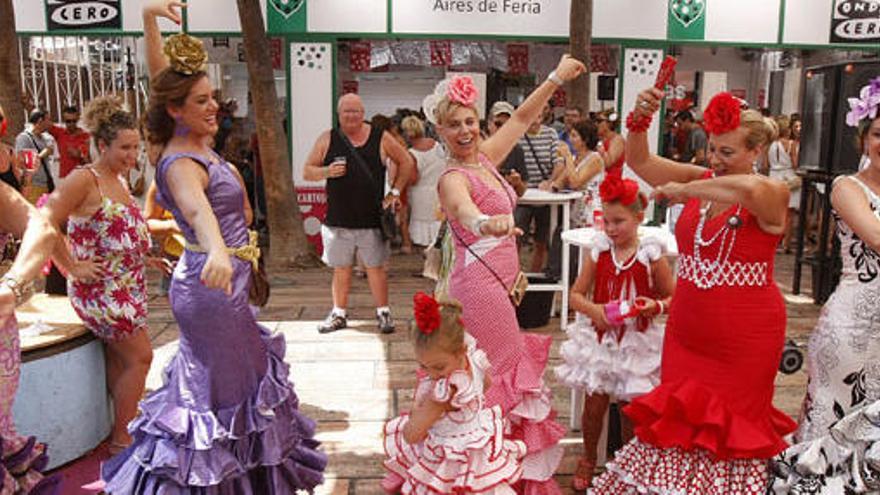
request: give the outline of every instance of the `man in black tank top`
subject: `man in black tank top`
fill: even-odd
[[[339,128],[326,131],[319,137],[306,160],[303,177],[307,181],[326,181],[328,214],[322,227],[323,261],[334,269],[332,292],[334,306],[326,320],[317,326],[321,334],[347,327],[346,311],[352,275],[352,267],[358,254],[365,265],[370,288],[377,308],[378,328],[384,333],[394,332],[394,326],[388,306],[387,272],[385,266],[390,254],[389,243],[381,238],[380,216],[384,207],[400,208],[400,192],[408,185],[415,168],[415,160],[391,135],[364,122],[364,107],[358,95],[348,94],[341,97],[338,104]],[[385,193],[385,161],[387,157],[398,164],[398,173],[390,192]]]

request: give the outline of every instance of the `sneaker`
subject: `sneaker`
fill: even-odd
[[[378,327],[381,333],[385,334],[389,334],[395,332],[395,328],[390,312],[383,312],[378,314],[377,315]]]
[[[347,327],[347,321],[345,317],[331,312],[325,320],[318,325],[318,332],[323,334],[333,332]]]

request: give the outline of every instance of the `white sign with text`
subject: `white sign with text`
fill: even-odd
[[[570,0],[395,0],[393,4],[392,17],[393,33],[452,34],[516,35],[521,36],[568,37],[569,23]]]

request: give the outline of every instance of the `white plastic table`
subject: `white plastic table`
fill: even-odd
[[[522,197],[518,199],[517,206],[551,206],[550,236],[552,236],[559,220],[556,206],[562,206],[562,224],[563,235],[570,229],[571,215],[571,203],[583,197],[584,193],[580,191],[564,192],[552,192],[533,188],[529,188]],[[561,314],[566,315],[568,310],[569,250],[563,245],[561,260],[560,280],[556,283],[529,284],[527,291],[549,291],[562,293]]]
[[[580,270],[585,248],[591,245],[591,241],[597,231],[592,227],[572,229],[562,233],[563,249],[566,253],[570,245],[579,246],[578,269]],[[674,236],[666,227],[640,226],[638,232],[640,237],[649,235],[658,237],[664,240],[667,248],[665,256],[678,257],[677,243]],[[573,389],[571,399],[571,407],[570,428],[575,431],[580,430],[580,418],[583,405],[583,394]],[[560,318],[563,331],[568,327],[568,313],[564,310]]]

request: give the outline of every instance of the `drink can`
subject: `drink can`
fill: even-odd
[[[24,166],[27,170],[32,171],[36,170],[37,158],[37,151],[30,149],[25,149],[20,152],[21,158]]]
[[[604,230],[604,219],[602,210],[593,210],[593,228],[597,230]]]

